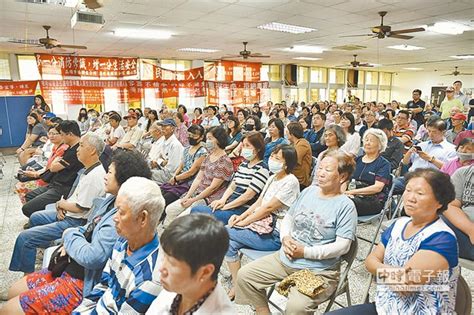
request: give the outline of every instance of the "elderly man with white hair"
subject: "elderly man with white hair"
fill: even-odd
[[[114,220],[119,238],[114,246],[112,254],[103,271],[101,280],[92,291],[73,312],[73,314],[130,314],[145,313],[161,289],[159,282],[157,268],[159,242],[156,229],[165,206],[165,202],[158,185],[151,180],[140,177],[132,177],[121,186],[115,203],[117,210]]]
[[[350,190],[346,190],[345,194],[352,198],[356,206],[357,212],[359,216],[376,214],[380,212],[384,205],[391,183],[391,178],[390,174],[391,170],[390,162],[380,155],[386,149],[388,140],[386,135],[381,129],[370,128],[364,133],[363,142],[364,155],[356,158],[356,168],[351,178],[349,186]]]
[[[25,273],[30,273],[34,271],[36,255],[36,248],[47,248],[51,241],[61,238],[63,231],[68,228],[80,226],[86,223],[94,199],[105,194],[104,187],[104,180],[105,172],[104,168],[100,162],[99,157],[103,150],[105,145],[104,141],[95,133],[87,133],[81,138],[77,152],[77,158],[84,165],[84,169],[80,170],[67,199],[62,198],[54,204],[47,205],[45,210],[39,211],[32,214],[29,221],[31,228],[23,232],[17,237],[9,268],[12,271],[21,271]]]

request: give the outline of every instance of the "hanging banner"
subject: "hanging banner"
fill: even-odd
[[[38,83],[38,81],[30,81],[2,82],[0,80],[0,96],[26,96],[35,95],[35,91]]]
[[[267,81],[253,82],[218,82],[206,81],[207,95],[207,103],[210,105],[218,105],[222,103],[235,106],[249,105],[260,102],[260,89],[269,89],[269,84]]]
[[[238,82],[242,81],[247,82],[260,82],[260,75],[261,63],[244,62],[236,61],[221,61],[213,63],[206,65],[206,81],[213,81]]]
[[[204,67],[194,68],[189,70],[181,71],[174,71],[162,68],[158,66],[154,66],[155,70],[154,71],[154,80],[163,81],[204,81]]]
[[[155,96],[158,98],[179,97],[179,89],[185,89],[187,97],[202,97],[206,95],[206,87],[204,81],[166,81],[162,82],[149,80],[151,81],[140,81],[142,89],[155,89]]]
[[[101,78],[108,77],[114,77],[137,76],[138,58],[107,57],[79,56],[72,56],[45,54],[35,54],[38,68],[40,75],[61,75],[67,77],[80,77],[84,76]]]

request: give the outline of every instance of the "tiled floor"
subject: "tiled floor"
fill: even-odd
[[[7,290],[11,284],[22,276],[22,273],[8,271],[8,267],[15,239],[18,234],[23,230],[21,226],[28,221],[21,212],[21,204],[18,198],[13,192],[13,188],[17,181],[13,177],[18,168],[18,164],[14,155],[7,155],[5,158],[7,163],[3,167],[4,177],[0,181],[0,244],[3,244],[0,248],[0,305],[6,298]],[[359,242],[358,260],[355,261],[349,275],[350,291],[353,304],[358,304],[362,302],[362,296],[367,287],[368,281],[368,274],[363,265],[362,258],[366,256],[368,249],[368,245],[364,242]],[[358,234],[364,236],[369,237],[374,231],[373,225],[359,227]],[[462,273],[468,284],[474,283],[474,272],[463,269]],[[224,263],[220,278],[226,287],[229,285],[228,271]],[[272,295],[272,300],[284,309],[285,299],[276,293]],[[246,306],[237,306],[238,314],[253,314],[252,308]],[[345,296],[341,296],[336,299],[346,306]],[[320,306],[319,310],[325,310],[326,304]],[[372,285],[371,296],[373,298],[374,291]],[[274,308],[274,314],[280,314]],[[333,306],[334,309],[339,306]]]

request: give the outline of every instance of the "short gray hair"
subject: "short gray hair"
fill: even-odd
[[[366,130],[363,136],[363,141],[365,141],[366,137],[369,135],[371,135],[377,138],[379,143],[379,153],[383,152],[386,150],[388,141],[386,134],[380,129],[374,128],[370,128]]]
[[[94,148],[98,156],[100,156],[103,152],[105,148],[105,143],[103,139],[97,134],[92,132],[88,132],[81,138],[84,140],[91,146]]]
[[[147,210],[150,220],[150,224],[153,230],[157,228],[165,206],[165,201],[162,195],[161,190],[157,183],[149,179],[142,177],[131,177],[123,183],[120,188],[118,194],[119,195],[126,197],[128,206],[130,207],[134,216],[138,215],[142,210]]]
[[[326,145],[324,138],[324,134],[328,131],[331,131],[336,135],[337,139],[338,147],[341,147],[346,141],[346,135],[344,131],[341,126],[334,124],[329,125],[331,126],[326,127],[323,135],[322,136],[320,141],[322,145]]]

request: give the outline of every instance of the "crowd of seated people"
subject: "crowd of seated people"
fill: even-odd
[[[28,129],[25,142],[17,152],[21,168],[17,175],[20,182],[16,188],[24,203],[21,210],[29,220],[15,242],[9,269],[26,275],[12,286],[0,314],[45,313],[206,314],[211,313],[236,314],[232,302],[253,306],[257,314],[270,314],[266,290],[280,281],[299,279],[287,292],[286,314],[311,313],[334,293],[338,284],[340,262],[355,240],[358,216],[381,213],[392,184],[401,196],[405,214],[382,233],[381,242],[366,260],[367,270],[376,275],[394,267],[406,272],[447,271],[451,277],[417,281],[405,285],[445,284],[453,288],[457,280],[458,257],[473,260],[474,225],[472,191],[474,187],[473,123],[468,125],[468,108],[461,108],[450,95],[441,109],[420,101],[421,91],[415,90],[409,104],[368,102],[364,104],[354,97],[348,103],[320,102],[308,106],[304,103],[269,102],[231,110],[226,105],[194,108],[192,116],[183,104],[174,111],[163,106],[161,110],[130,108],[124,116],[115,111],[100,114],[94,110],[81,109],[77,121],[56,119],[40,101],[28,116]],[[388,289],[377,292],[375,304],[358,306],[343,311],[365,314],[377,312],[381,314],[401,309],[425,309],[428,313],[451,312],[455,295],[418,290],[413,298]],[[245,248],[267,252],[266,256],[241,266],[240,251]],[[43,270],[36,267],[36,251],[57,245]],[[217,276],[224,259],[231,274],[231,287],[226,293]],[[311,297],[304,293],[315,280],[324,282],[324,289]],[[424,128],[426,134],[418,134]]]

